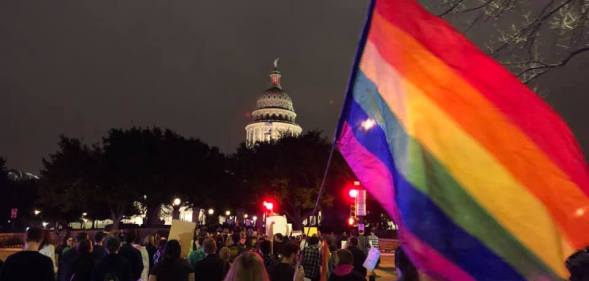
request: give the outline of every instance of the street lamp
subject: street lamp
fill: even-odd
[[[182,202],[180,198],[176,197],[172,202],[172,219],[176,219],[176,220],[180,219],[180,211],[179,207]]]
[[[214,213],[214,209],[210,208],[208,210],[208,215],[213,215]]]
[[[82,217],[84,217],[88,215],[87,212],[83,212],[82,215]]]
[[[42,222],[42,227],[45,228],[47,227],[49,223],[47,222]]]
[[[246,218],[248,218],[248,214],[244,214],[244,218],[248,219]]]
[[[254,215],[252,218],[253,221],[255,222],[258,218],[258,217]]]
[[[225,216],[230,216],[231,212],[228,210],[226,211],[225,212]]]
[[[35,216],[37,216],[42,212],[40,210],[36,209],[35,209],[33,213],[34,213]]]

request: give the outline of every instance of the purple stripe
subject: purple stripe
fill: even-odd
[[[340,133],[337,145],[339,150],[365,187],[369,187],[368,191],[376,198],[389,213],[398,224],[401,237],[404,244],[409,247],[410,251],[406,251],[413,261],[428,274],[437,274],[432,277],[437,277],[447,280],[472,281],[476,280],[454,264],[447,260],[439,253],[421,241],[405,227],[400,219],[394,199],[394,184],[393,177],[384,163],[377,157],[368,151],[356,138],[352,130],[347,122],[343,122]]]

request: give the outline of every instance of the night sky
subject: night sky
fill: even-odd
[[[82,138],[89,143],[98,141],[111,127],[126,128],[133,126],[158,126],[172,129],[185,136],[196,137],[231,154],[244,139],[244,126],[257,98],[269,85],[269,75],[274,57],[280,57],[280,68],[283,74],[283,86],[293,99],[299,122],[305,130],[318,129],[331,136],[337,119],[365,12],[367,0],[263,0],[242,1],[74,0],[52,1],[0,1],[0,156],[7,158],[9,167],[37,172],[41,165],[41,158],[55,151],[59,134]],[[539,85],[547,92],[546,99],[570,123],[585,151],[589,151],[589,113],[587,109],[589,102],[589,54],[572,61],[567,67],[544,76]]]

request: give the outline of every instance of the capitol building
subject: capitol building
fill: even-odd
[[[295,113],[292,100],[284,90],[281,84],[281,79],[282,75],[278,69],[278,58],[274,62],[274,70],[270,73],[271,87],[266,90],[262,96],[257,99],[255,110],[251,114],[252,121],[245,127],[246,133],[246,146],[250,148],[255,146],[256,143],[263,142],[270,142],[275,141],[284,136],[299,136],[302,132],[301,126],[296,123],[297,114]]]

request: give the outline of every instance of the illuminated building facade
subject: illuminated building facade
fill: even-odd
[[[246,145],[251,148],[257,143],[275,141],[285,136],[299,136],[302,132],[301,126],[296,123],[296,119],[297,115],[294,110],[292,99],[287,94],[282,87],[281,82],[282,75],[278,69],[278,58],[274,62],[274,70],[270,73],[271,85],[257,101],[255,110],[251,113],[252,121],[245,127],[246,133]]]

